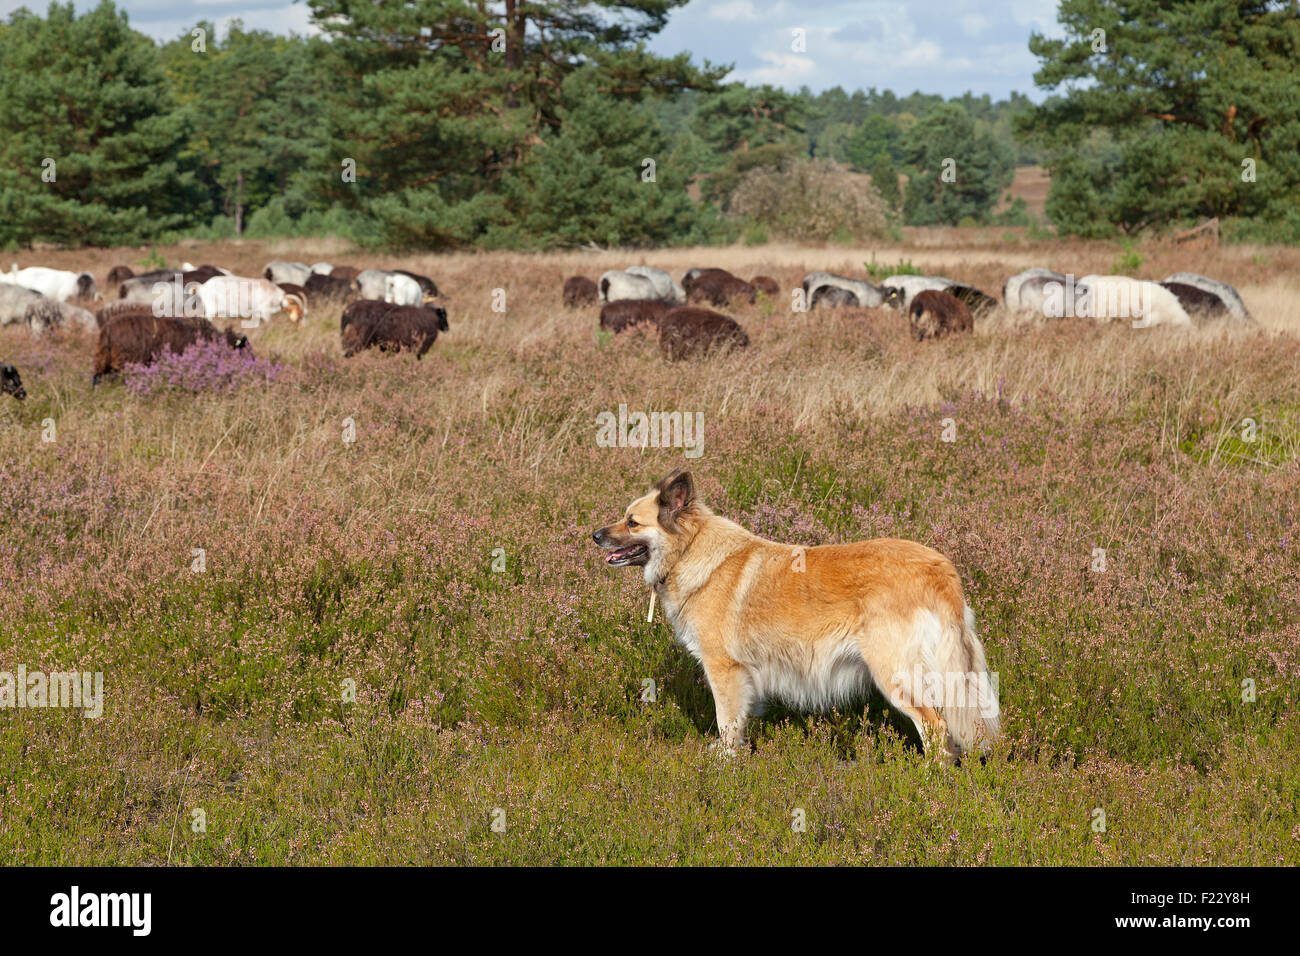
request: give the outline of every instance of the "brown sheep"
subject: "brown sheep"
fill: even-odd
[[[118,285],[125,280],[133,277],[136,275],[130,267],[123,265],[118,265],[110,269],[105,281],[109,285]]]
[[[748,336],[740,325],[730,318],[712,310],[689,306],[671,309],[659,323],[661,350],[668,359],[675,361],[703,354],[714,349],[729,351],[734,348],[749,346]]]
[[[101,329],[114,319],[123,315],[153,316],[152,305],[131,301],[125,301],[117,300],[109,303],[99,309],[94,313],[97,324]]]
[[[326,275],[314,273],[305,281],[304,294],[324,299],[347,300],[355,298],[356,292],[353,282],[333,274]]]
[[[693,277],[687,290],[688,302],[706,302],[714,306],[724,307],[733,299],[739,298],[752,304],[757,300],[757,289],[749,283],[723,270],[707,269]]]
[[[780,287],[778,282],[772,277],[765,275],[754,276],[749,283],[757,290],[770,298],[776,298],[780,293]]]
[[[328,276],[351,283],[355,281],[361,270],[354,267],[336,265],[332,269]]]
[[[341,341],[345,357],[350,357],[363,349],[377,347],[382,351],[400,352],[402,348],[417,349],[417,361],[432,346],[440,331],[447,331],[446,310],[440,307],[400,306],[384,303],[390,306],[387,310],[364,309],[347,316],[348,320],[341,330]],[[361,300],[368,303],[375,300]]]
[[[150,364],[167,349],[178,354],[199,340],[211,341],[223,338],[232,349],[249,348],[247,337],[230,329],[220,332],[207,319],[161,317],[146,311],[116,315],[101,329],[95,358],[92,385],[96,385],[103,376],[112,372],[120,372],[126,363]]]
[[[974,328],[970,310],[964,302],[947,292],[930,290],[915,293],[909,308],[909,318],[912,331],[918,342],[928,338],[940,338],[950,334],[968,332]]]
[[[377,299],[362,299],[353,300],[345,307],[342,313],[340,321],[340,332],[344,331],[354,322],[369,321],[380,316],[393,309],[398,307],[396,304]]]
[[[661,320],[673,307],[670,303],[659,300],[618,300],[605,304],[601,310],[599,324],[601,328],[616,333],[622,332],[635,325],[642,324],[658,327]]]
[[[598,289],[594,281],[584,276],[572,276],[565,280],[563,287],[563,302],[566,307],[572,308],[584,305],[596,304],[599,298]]]

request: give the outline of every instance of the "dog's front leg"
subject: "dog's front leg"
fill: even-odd
[[[706,675],[714,698],[716,715],[722,748],[729,753],[736,753],[745,744],[745,727],[753,695],[752,685],[745,668],[733,660],[722,658],[706,658],[704,662]]]

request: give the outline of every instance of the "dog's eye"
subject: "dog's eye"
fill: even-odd
[[[638,525],[636,521],[630,517],[627,520],[627,527],[630,529],[635,529]]]

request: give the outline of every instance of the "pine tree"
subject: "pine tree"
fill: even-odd
[[[13,14],[0,35],[0,116],[4,116],[4,135],[0,137],[0,242],[114,245],[139,242],[183,223],[195,197],[193,178],[181,170],[176,157],[186,135],[181,116],[174,110],[154,42],[130,29],[125,15],[108,0],[78,18],[72,4],[52,3],[44,20],[22,9]]]

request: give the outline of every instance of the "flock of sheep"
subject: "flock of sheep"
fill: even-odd
[[[133,363],[148,365],[166,351],[180,352],[199,340],[223,342],[232,349],[249,349],[248,338],[231,326],[219,331],[213,320],[239,319],[247,329],[282,315],[297,323],[306,318],[309,302],[333,301],[344,305],[339,331],[345,357],[366,349],[415,351],[420,358],[448,326],[438,287],[431,278],[403,270],[357,269],[349,266],[277,261],[268,264],[259,278],[241,277],[215,266],[186,264],[136,275],[128,266],[114,266],[106,278],[113,300],[91,311],[103,299],[93,275],[35,266],[0,274],[0,326],[22,321],[37,335],[61,326],[79,327],[98,334],[92,383]],[[1079,278],[1037,267],[1008,278],[1001,302],[976,288],[939,276],[893,275],[879,284],[818,271],[805,277],[800,290],[791,290],[795,309],[892,307],[904,312],[918,341],[972,331],[974,319],[997,308],[1046,316],[1135,317],[1145,325],[1185,326],[1204,319],[1251,320],[1234,287],[1196,273],[1178,272],[1159,282],[1090,274]],[[667,271],[644,266],[604,272],[597,281],[577,275],[565,280],[562,299],[567,307],[601,304],[599,327],[615,334],[640,324],[656,329],[664,356],[676,361],[711,351],[747,347],[750,337],[734,319],[711,308],[781,296],[780,283],[762,274],[747,281],[719,268],[692,268],[677,283]],[[19,372],[11,365],[0,365],[0,392],[25,397]]]
[[[364,349],[414,350],[419,358],[448,327],[446,310],[435,301],[440,294],[432,278],[401,270],[356,269],[352,267],[279,261],[268,264],[260,278],[237,276],[218,266],[190,264],[138,274],[121,264],[111,269],[105,281],[114,294],[106,304],[93,275],[40,267],[14,268],[0,275],[0,325],[22,322],[37,336],[58,327],[79,327],[99,336],[93,366],[92,384],[132,363],[149,365],[166,351],[179,353],[199,341],[219,341],[236,350],[249,349],[248,338],[231,326],[219,331],[214,320],[240,319],[242,327],[251,328],[282,315],[297,323],[306,318],[309,301],[344,302],[340,333],[344,354],[349,357]],[[20,375],[12,365],[0,365],[0,392],[25,397]]]
[[[1118,276],[1086,275],[1080,278],[1036,267],[1010,277],[1004,285],[1002,302],[974,287],[939,276],[892,275],[879,284],[817,271],[805,277],[796,307],[808,310],[842,307],[871,308],[886,306],[906,312],[914,336],[919,340],[972,331],[975,318],[1003,306],[1008,312],[1035,313],[1048,317],[1137,318],[1144,325],[1186,326],[1203,319],[1251,320],[1240,296],[1232,286],[1194,273],[1178,272],[1158,282]],[[562,294],[568,307],[601,303],[600,327],[616,334],[638,324],[657,328],[662,352],[674,360],[712,348],[745,347],[749,336],[732,318],[703,306],[724,308],[736,301],[754,303],[760,293],[772,298],[781,292],[777,281],[764,275],[746,281],[720,268],[688,269],[679,285],[665,270],[634,265],[624,270],[607,271],[595,282],[581,275],[568,278]]]

